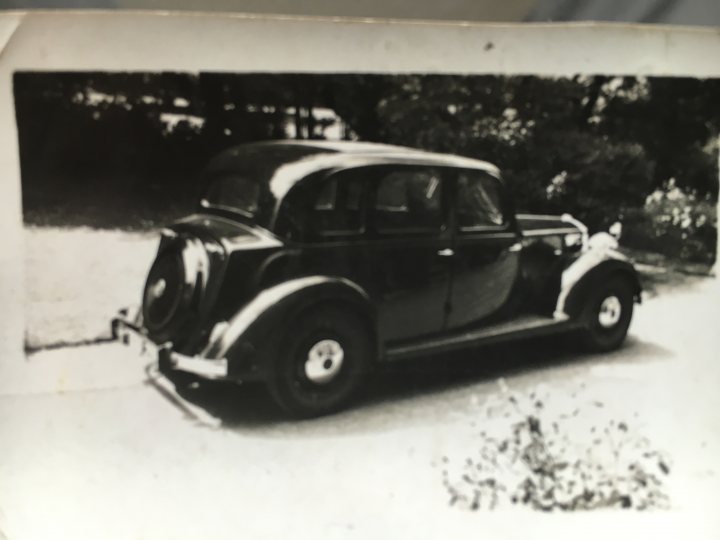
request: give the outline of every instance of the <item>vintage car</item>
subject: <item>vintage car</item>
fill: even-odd
[[[141,342],[157,355],[162,372],[190,372],[203,377],[236,381],[264,381],[278,405],[296,416],[315,416],[333,411],[348,403],[375,364],[432,355],[486,343],[577,330],[592,349],[604,351],[618,347],[625,338],[641,287],[633,265],[617,251],[617,240],[606,232],[589,237],[586,227],[572,217],[516,214],[497,167],[483,161],[389,145],[349,142],[298,141],[257,143],[231,148],[212,161],[203,176],[207,187],[197,212],[162,230],[157,256],[149,272],[139,309],[123,309],[112,323],[114,335],[126,342]]]

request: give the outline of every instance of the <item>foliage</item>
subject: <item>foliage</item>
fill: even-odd
[[[512,505],[523,505],[535,510],[548,511],[568,511],[610,508],[630,508],[638,510],[668,508],[669,500],[663,489],[663,477],[670,473],[669,461],[659,452],[652,449],[647,439],[634,433],[629,424],[624,421],[608,420],[604,425],[588,427],[588,422],[571,422],[581,417],[580,407],[576,407],[570,414],[553,415],[547,411],[548,397],[531,392],[527,396],[506,392],[505,398],[513,410],[507,415],[511,421],[509,432],[507,418],[496,433],[480,432],[479,446],[474,454],[466,458],[457,470],[452,470],[450,459],[444,459],[443,483],[450,497],[450,504],[472,510],[486,510]],[[592,407],[601,408],[603,403],[593,402]]]
[[[557,152],[555,163],[560,172],[549,181],[545,189],[547,204],[546,209],[552,213],[570,212],[585,223],[593,230],[606,230],[608,226],[622,217],[624,208],[635,208],[641,206],[652,182],[653,166],[646,156],[642,146],[634,143],[615,143],[603,138],[582,133],[570,133]]]
[[[710,263],[714,262],[714,254],[717,241],[717,206],[708,195],[700,198],[696,192],[678,187],[673,178],[661,188],[657,189],[647,196],[644,206],[641,211],[631,211],[626,219],[630,226],[623,242],[632,247],[639,246],[687,261]]]
[[[653,181],[653,164],[641,144],[625,141],[615,141],[595,127],[592,114],[583,98],[592,87],[593,80],[577,81],[559,79],[476,77],[427,77],[413,76],[396,85],[377,106],[383,129],[383,140],[430,150],[453,152],[479,158],[489,158],[499,165],[513,190],[518,207],[531,211],[572,213],[594,229],[603,228],[616,220],[623,207],[640,207]],[[607,212],[607,208],[614,208],[615,216]]]
[[[719,80],[594,76],[543,78],[530,76],[317,74],[15,73],[14,81],[26,215],[36,220],[49,207],[57,220],[64,210],[76,222],[104,226],[97,210],[86,216],[81,208],[125,205],[146,207],[148,215],[163,215],[164,207],[190,207],[202,188],[200,170],[212,155],[231,145],[257,140],[287,138],[323,138],[330,121],[315,113],[328,109],[340,118],[340,137],[398,144],[488,160],[500,166],[519,210],[553,213],[570,212],[597,230],[622,217],[638,245],[665,237],[695,243],[675,252],[686,257],[699,257],[715,233],[714,219],[686,238],[671,231],[656,235],[659,225],[646,213],[645,199],[673,178],[676,186],[697,197],[689,205],[711,205],[718,199],[717,141],[720,136]]]
[[[716,200],[718,192],[717,148],[711,147],[720,135],[720,79],[652,78],[638,78],[624,77],[611,80],[604,94],[603,105],[597,112],[598,128],[618,141],[632,141],[642,145],[656,164],[654,188],[659,188],[673,176],[679,187],[696,191],[701,197],[709,193]]]

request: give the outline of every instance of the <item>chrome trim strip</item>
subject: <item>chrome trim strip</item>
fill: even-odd
[[[522,229],[522,235],[526,237],[545,236],[571,234],[579,231],[575,228],[549,228],[545,229],[535,229],[526,231]]]
[[[473,241],[479,239],[483,240],[486,239],[509,239],[518,237],[517,233],[513,231],[494,231],[489,229],[485,230],[460,231],[460,233],[457,237],[458,242],[469,241]]]
[[[344,278],[324,276],[317,275],[299,278],[281,283],[263,291],[247,304],[228,321],[228,327],[218,339],[208,344],[203,351],[202,355],[209,355],[214,358],[223,357],[237,340],[265,311],[292,294],[304,288],[325,283],[341,283],[354,289],[367,299],[367,294],[360,286]]]
[[[516,214],[516,219],[539,220],[561,220],[562,216],[553,215],[539,214]]]
[[[583,246],[586,247],[588,239],[588,229],[582,222],[576,219],[571,215],[566,213],[560,216],[525,214],[516,214],[518,221],[526,220],[547,221],[560,221],[571,225],[577,229],[561,228],[549,228],[524,231],[522,228],[522,223],[519,224],[524,236],[530,237],[542,235],[569,234],[580,232],[582,236]]]

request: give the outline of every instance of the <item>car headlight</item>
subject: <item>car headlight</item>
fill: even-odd
[[[566,249],[573,251],[582,249],[583,243],[583,235],[580,233],[571,233],[564,236],[564,245]]]

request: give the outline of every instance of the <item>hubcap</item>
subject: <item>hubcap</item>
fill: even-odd
[[[336,341],[331,339],[325,339],[316,343],[309,349],[305,363],[304,369],[306,377],[312,382],[318,384],[326,384],[333,380],[339,373],[344,359],[344,351],[340,344]]]
[[[601,326],[605,328],[609,328],[617,324],[620,319],[622,309],[620,299],[613,295],[604,299],[600,306],[598,316],[598,320]]]

